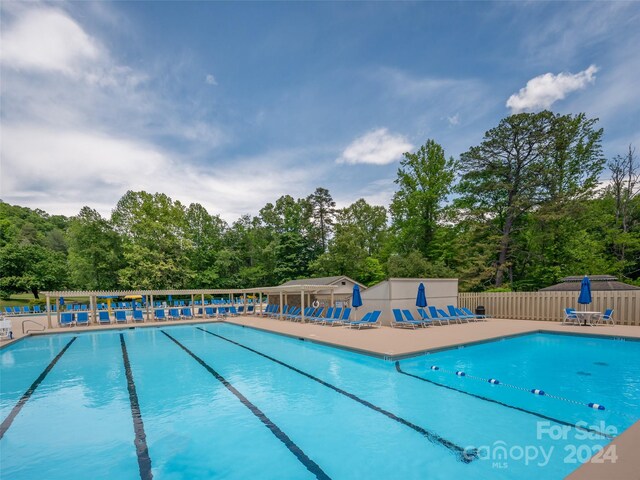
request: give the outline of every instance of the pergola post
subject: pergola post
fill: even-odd
[[[56,297],[56,312],[57,326],[61,325],[60,324],[60,298],[58,297]]]
[[[51,307],[50,296],[48,295],[46,295],[46,300],[47,316],[47,320],[48,328],[50,329],[52,328],[51,317]]]
[[[247,315],[248,313],[248,309],[246,292],[243,292],[243,315]]]
[[[89,298],[90,303],[90,307],[91,319],[90,323],[96,323],[96,300],[95,298],[92,294]]]
[[[204,293],[202,293],[201,296],[201,304],[202,318],[205,318],[205,310],[204,297]]]
[[[264,311],[263,310],[262,293],[261,291],[259,294],[260,312],[260,316],[263,316]],[[254,306],[254,312],[255,310],[255,304]]]
[[[151,310],[153,313],[155,307],[154,302],[154,297],[151,293],[148,305],[151,304]],[[153,317],[152,315],[150,318],[149,309],[148,307],[147,312],[147,320],[151,320]]]
[[[301,323],[304,323],[305,319],[304,313],[305,305],[305,294],[304,290],[301,290]]]
[[[334,291],[332,288],[330,291],[330,303],[329,307],[333,307],[334,301]]]
[[[282,320],[283,312],[283,296],[282,292],[279,292],[280,311],[280,317]]]

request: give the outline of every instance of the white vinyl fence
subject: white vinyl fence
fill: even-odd
[[[576,304],[579,292],[498,292],[475,293],[458,293],[458,303],[460,307],[466,307],[473,310],[479,305],[483,305],[488,315],[497,318],[504,318],[530,320],[561,321],[564,317],[564,308],[570,307],[584,310],[585,306]],[[609,307],[615,310],[613,316],[617,324],[630,325],[640,325],[640,290],[632,290],[630,291],[602,291],[592,292],[593,302],[586,307],[587,310],[604,312]]]

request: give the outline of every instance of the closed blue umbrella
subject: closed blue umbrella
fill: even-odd
[[[357,308],[363,305],[363,304],[359,287],[359,285],[355,284],[353,288],[351,305],[356,309],[355,320],[357,320]]]
[[[65,303],[64,298],[62,297],[59,298],[59,303],[60,305],[64,305]]]
[[[353,307],[357,308],[363,305],[363,304],[359,287],[356,283],[353,288],[352,298],[352,302],[351,302]]]
[[[590,304],[592,301],[591,288],[590,281],[589,277],[585,275],[581,283],[580,296],[579,294],[578,302],[579,304],[586,305]]]
[[[420,283],[418,289],[416,301],[416,306],[422,308],[426,307],[427,305],[427,301],[425,292],[425,288],[423,284],[424,283]]]

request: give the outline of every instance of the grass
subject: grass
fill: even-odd
[[[46,301],[45,297],[41,295],[40,299],[35,299],[32,293],[24,293],[22,294],[17,294],[11,295],[10,299],[0,299],[0,309],[4,310],[5,306],[11,307],[16,306],[20,307],[38,305],[45,305]],[[85,297],[65,297],[65,303],[89,303],[89,299]]]

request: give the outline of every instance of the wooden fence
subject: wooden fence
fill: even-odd
[[[528,320],[562,321],[564,317],[564,308],[569,307],[585,309],[577,304],[578,292],[505,292],[487,293],[459,293],[458,298],[459,307],[466,307],[473,310],[479,305],[483,305],[488,315],[497,318],[506,318]],[[617,324],[630,325],[640,325],[640,289],[630,291],[598,291],[592,293],[593,302],[587,306],[587,310],[594,311],[603,311],[608,308],[614,309],[613,317]]]

